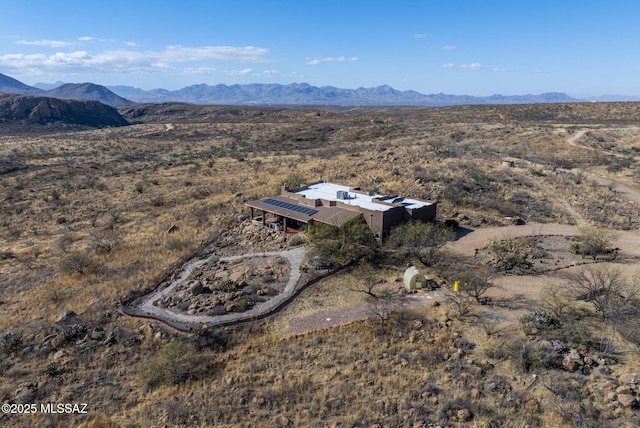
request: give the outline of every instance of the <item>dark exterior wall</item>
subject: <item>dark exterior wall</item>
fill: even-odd
[[[405,214],[406,210],[404,206],[396,206],[398,207],[393,207],[388,210],[383,212],[384,214],[384,222],[383,226],[384,236],[386,236],[391,229],[405,221]]]
[[[377,238],[381,238],[383,236],[384,220],[384,216],[382,211],[378,211],[366,210],[361,210],[363,216],[369,227]]]
[[[406,209],[407,215],[407,220],[418,220],[422,221],[427,222],[435,221],[437,214],[437,203],[432,203],[434,204],[423,207],[415,209]]]

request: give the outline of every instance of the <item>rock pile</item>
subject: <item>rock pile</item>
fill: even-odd
[[[244,312],[256,304],[264,302],[283,291],[291,269],[286,259],[279,257],[265,257],[243,258],[228,260],[220,260],[216,257],[212,257],[210,261],[200,266],[190,275],[189,279],[178,285],[173,292],[159,300],[156,304],[161,307],[171,309],[191,315],[200,314],[212,316],[221,315],[232,312]]]

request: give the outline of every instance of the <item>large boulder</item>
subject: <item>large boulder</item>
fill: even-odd
[[[204,288],[201,281],[196,281],[190,286],[189,290],[192,295],[195,296],[202,294],[204,292]]]
[[[583,358],[576,349],[571,349],[569,353],[564,356],[562,365],[565,370],[570,372],[574,372],[578,370],[584,363]]]

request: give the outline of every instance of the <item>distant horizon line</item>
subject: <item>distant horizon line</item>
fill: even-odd
[[[423,95],[440,95],[465,96],[483,98],[495,96],[504,96],[508,97],[517,96],[552,94],[563,94],[575,99],[587,101],[592,98],[613,97],[627,97],[640,99],[640,95],[636,95],[620,93],[605,93],[597,95],[591,94],[574,94],[565,91],[551,90],[539,92],[530,92],[513,93],[495,92],[488,95],[474,95],[467,93],[450,93],[441,91],[437,92],[424,92],[414,89],[398,89],[386,83],[373,86],[359,86],[355,88],[344,87],[332,85],[317,85],[306,82],[302,82],[280,83],[276,82],[270,83],[261,83],[257,82],[247,83],[208,83],[204,82],[189,84],[176,89],[168,89],[164,87],[155,87],[147,89],[129,84],[108,84],[96,83],[91,81],[71,82],[57,81],[52,83],[40,82],[28,85],[40,89],[37,85],[46,86],[50,86],[49,90],[64,84],[93,84],[108,87],[126,87],[136,89],[147,92],[156,90],[177,91],[190,87],[204,85],[211,87],[219,85],[229,86],[270,85],[284,86],[293,85],[306,85],[318,88],[333,88],[345,90],[370,89],[383,87],[387,87],[399,92],[414,92]]]

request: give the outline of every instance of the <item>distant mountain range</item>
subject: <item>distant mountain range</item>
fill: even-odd
[[[159,89],[145,91],[138,88],[123,86],[111,86],[110,90],[130,100],[140,103],[157,103],[175,101],[197,104],[265,105],[349,105],[372,106],[446,106],[466,104],[494,104],[549,103],[574,102],[581,101],[562,93],[551,93],[536,95],[510,96],[496,95],[485,97],[464,96],[440,94],[425,95],[414,91],[398,91],[387,85],[370,88],[345,89],[328,86],[318,87],[303,83],[296,83],[287,85],[275,84],[218,85],[210,86],[205,84],[193,85],[174,91]]]
[[[136,103],[152,103],[181,102],[205,105],[253,105],[257,106],[272,105],[343,105],[366,106],[446,106],[476,104],[522,104],[545,103],[565,103],[591,101],[640,101],[640,97],[632,97],[616,95],[608,95],[586,99],[573,98],[564,93],[553,92],[536,95],[494,95],[482,97],[463,95],[431,94],[427,95],[414,91],[398,91],[387,85],[370,88],[346,89],[328,86],[318,87],[304,83],[280,84],[213,85],[199,84],[172,91],[164,89],[144,90],[129,86],[112,86],[106,87],[90,83],[75,84],[58,82],[54,84],[39,83],[34,86],[29,86],[8,76],[0,74],[0,92],[6,92],[31,95],[94,100],[113,106],[124,106]]]
[[[27,95],[34,95],[55,98],[74,99],[91,100],[100,102],[114,107],[134,104],[134,102],[128,100],[114,93],[103,86],[90,83],[86,83],[76,84],[72,83],[62,84],[52,89],[46,90],[33,86],[29,86],[15,79],[0,73],[0,92]]]

